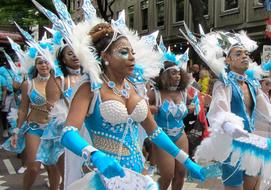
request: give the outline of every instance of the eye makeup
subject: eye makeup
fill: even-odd
[[[131,47],[127,46],[120,46],[116,47],[116,48],[113,53],[114,55],[122,59],[124,59],[128,60],[129,56],[129,54],[130,52],[133,56],[134,54],[134,53]]]

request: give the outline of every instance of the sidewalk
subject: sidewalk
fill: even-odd
[[[194,181],[192,182],[188,182],[186,178],[185,181],[185,183],[182,189],[185,190],[222,190],[223,188],[222,184],[220,179],[216,179],[208,180],[203,183]],[[154,180],[157,180],[159,176],[160,175],[157,175],[153,176]]]

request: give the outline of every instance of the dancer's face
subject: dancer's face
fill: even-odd
[[[245,49],[241,47],[233,47],[229,55],[226,59],[227,62],[230,66],[230,70],[231,70],[239,74],[244,74],[244,72],[248,69],[249,65],[249,61],[250,59],[249,57],[250,53]]]
[[[263,80],[261,83],[262,91],[267,94],[269,94],[269,93],[271,90],[271,79],[267,80]]]
[[[102,57],[103,57],[104,60],[109,62],[109,65],[106,67],[114,72],[119,73],[124,76],[127,76],[132,74],[134,69],[135,63],[134,52],[130,43],[127,38],[121,37],[123,38],[118,39],[113,45],[112,43],[112,47],[108,53],[103,53]]]
[[[80,68],[80,64],[79,60],[76,56],[72,50],[69,46],[66,46],[63,50],[63,60],[62,60],[65,65],[73,69],[78,69]]]
[[[37,58],[36,61],[36,68],[38,72],[41,76],[48,76],[51,69],[50,65],[48,61],[41,58]]]
[[[181,78],[181,75],[179,70],[172,68],[173,69],[169,69],[167,72],[169,77],[168,81],[169,79],[168,83],[169,85],[174,87],[179,86]]]

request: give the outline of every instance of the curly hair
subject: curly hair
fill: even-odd
[[[92,39],[92,42],[99,56],[100,56],[101,52],[108,46],[112,39],[114,34],[114,30],[110,24],[106,23],[100,23],[93,27],[89,33]],[[114,41],[108,49],[107,52],[110,53],[111,51],[112,44],[116,43]],[[124,37],[125,38],[127,37],[123,36],[119,38],[119,39]],[[120,35],[122,34],[117,34]]]
[[[164,61],[164,68],[160,70],[159,76],[154,79],[156,83],[156,88],[157,86],[158,90],[162,90],[167,89],[167,88],[169,85],[170,76],[169,75],[169,70],[166,71],[164,70],[170,67],[174,66],[177,64],[170,62],[166,61],[165,63]],[[180,77],[181,75],[180,83],[177,89],[178,91],[182,91],[186,89],[188,86],[191,80],[191,77],[187,72],[180,68]]]

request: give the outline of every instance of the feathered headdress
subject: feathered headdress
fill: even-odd
[[[254,51],[258,47],[255,41],[251,40],[243,30],[239,33],[234,33],[218,31],[214,32],[214,31],[207,34],[206,35],[201,28],[201,38],[198,40],[188,28],[184,22],[185,31],[179,29],[182,34],[188,41],[192,46],[197,53],[204,62],[218,78],[222,77],[223,79],[227,78],[226,71],[225,72],[226,67],[225,60],[225,54],[227,55],[233,47],[238,47],[242,46],[243,47],[250,52]]]
[[[172,52],[171,53],[170,47],[166,48],[163,42],[162,36],[160,36],[160,41],[158,47],[159,52],[163,55],[161,62],[164,63],[166,61],[168,61],[174,63],[176,68],[181,68],[186,71],[187,69],[187,63],[189,59],[189,48],[186,50],[184,54],[180,54],[176,55]],[[168,67],[167,69],[169,69]]]
[[[35,5],[53,24],[55,29],[60,32],[67,43],[72,49],[75,54],[79,60],[83,68],[83,72],[88,73],[90,77],[92,82],[101,82],[100,76],[101,72],[100,66],[96,56],[95,51],[91,46],[91,38],[89,34],[89,30],[94,26],[99,23],[104,22],[104,21],[96,16],[96,12],[94,8],[91,4],[90,0],[85,0],[83,6],[85,17],[85,21],[82,22],[76,25],[72,20],[70,15],[65,4],[60,0],[53,0],[54,5],[59,16],[59,17],[50,11],[46,9],[36,1],[32,0]]]
[[[130,30],[125,23],[125,12],[126,11],[122,10],[119,15],[118,19],[116,20],[111,20],[111,23],[113,27],[114,28],[121,32],[124,36],[126,36],[136,53],[135,56],[134,54],[136,64],[144,71],[143,76],[145,79],[149,79],[158,75],[161,68],[163,68],[163,63],[161,63],[161,60],[162,56],[159,52],[155,50],[155,46],[157,45],[157,41],[156,40],[159,32],[157,31],[154,32],[149,35],[148,35],[141,37],[137,34],[137,32]]]

